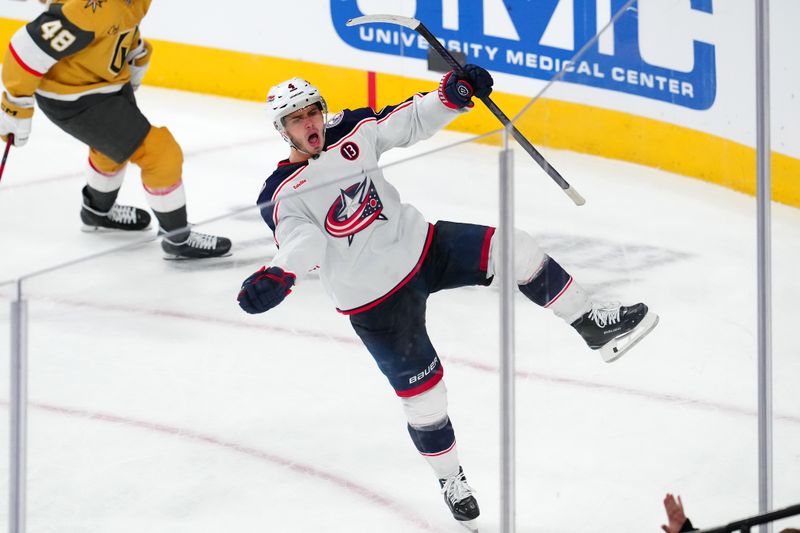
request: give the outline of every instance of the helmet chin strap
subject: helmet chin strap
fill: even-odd
[[[283,137],[292,148],[315,159],[319,157],[319,154],[314,154],[306,151],[297,146],[294,142],[289,134],[285,130],[281,132]],[[324,148],[325,136],[325,129],[323,126],[322,137],[322,145]]]

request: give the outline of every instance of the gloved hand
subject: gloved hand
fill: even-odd
[[[130,51],[126,57],[126,60],[130,66],[131,76],[130,82],[135,92],[140,86],[148,68],[153,49],[150,43],[141,38],[137,47]]]
[[[8,135],[13,134],[13,142],[14,146],[19,147],[23,146],[27,143],[31,130],[31,125],[34,108],[34,97],[14,97],[3,91],[2,100],[2,114],[0,117],[0,136],[3,141],[7,141]]]
[[[240,307],[246,312],[250,314],[262,313],[280,304],[291,291],[296,279],[295,275],[275,266],[269,268],[263,267],[246,279],[243,283],[237,298]]]
[[[482,98],[490,95],[492,91],[493,80],[488,71],[478,65],[468,64],[462,68],[462,72],[450,71],[442,78],[438,92],[441,101],[449,108],[458,109],[465,107],[473,107],[472,95]]]

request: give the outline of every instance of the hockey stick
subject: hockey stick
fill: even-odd
[[[12,146],[14,138],[14,134],[8,134],[6,145],[2,159],[0,163],[0,180],[2,180],[3,173],[5,168],[7,159],[9,154],[10,148]]]
[[[585,199],[577,192],[527,139],[517,128],[512,125],[510,120],[489,96],[479,98],[504,126],[509,127],[512,135],[525,150],[539,165],[564,191],[577,206],[585,205]],[[391,15],[367,15],[348,20],[346,26],[352,26],[373,23],[385,23],[394,24],[406,27],[422,35],[426,40],[455,71],[462,72],[462,67],[452,55],[420,21],[414,18]]]

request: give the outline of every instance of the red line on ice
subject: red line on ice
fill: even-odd
[[[270,464],[288,469],[296,473],[330,483],[360,497],[377,506],[391,512],[403,520],[412,523],[419,531],[441,532],[412,510],[396,503],[388,497],[354,481],[297,460],[283,457],[267,451],[224,440],[211,435],[180,427],[126,417],[108,413],[96,412],[35,402],[30,402],[29,406],[56,414],[132,427],[210,445],[247,456]],[[1,405],[8,405],[7,401],[0,401]]]

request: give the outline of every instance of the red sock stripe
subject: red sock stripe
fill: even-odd
[[[182,185],[182,181],[180,181],[168,187],[162,188],[152,188],[142,184],[147,193],[156,196],[165,196],[179,189]]]
[[[435,457],[443,455],[452,451],[456,444],[455,438],[453,442],[450,446],[450,447],[443,451],[435,453],[426,453],[420,452],[422,456],[429,457]]]
[[[573,279],[571,276],[570,277],[564,288],[549,302],[543,307],[547,308],[558,300],[566,291],[572,283]]]
[[[110,173],[102,171],[96,167],[91,158],[88,159],[90,167],[97,173],[109,178],[114,177],[120,172],[118,171],[114,173]]]

